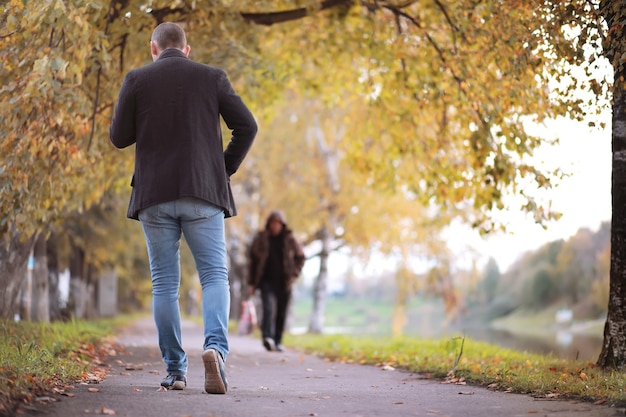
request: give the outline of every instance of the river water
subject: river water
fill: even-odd
[[[536,324],[545,331],[528,332],[523,329],[494,328],[488,323],[474,320],[463,324],[447,324],[446,316],[441,303],[425,303],[418,309],[413,309],[408,315],[404,330],[404,335],[432,339],[461,336],[518,351],[552,356],[565,359],[576,359],[593,362],[597,360],[601,351],[603,339],[602,334],[603,320],[594,322],[563,325],[558,326],[554,323]],[[388,337],[391,331],[390,318],[366,314],[369,318],[366,323],[356,327],[348,319],[345,326],[325,326],[324,333],[338,334],[368,335],[378,337]],[[306,332],[305,322],[303,318],[289,328],[291,333],[300,334]]]
[[[541,354],[550,354],[557,358],[572,359],[577,359],[594,362],[598,359],[601,349],[603,340],[601,335],[593,335],[577,333],[565,328],[547,330],[543,336],[524,335],[504,330],[475,327],[464,332],[468,337],[518,351]]]

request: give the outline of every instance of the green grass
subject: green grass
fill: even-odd
[[[618,371],[605,371],[588,362],[559,359],[553,357],[518,352],[466,338],[459,337],[437,340],[429,340],[407,337],[382,338],[356,337],[341,335],[308,335],[298,336],[288,335],[285,343],[291,347],[337,361],[380,366],[386,365],[419,373],[435,379],[444,379],[451,383],[464,382],[506,391],[550,397],[570,398],[619,404],[626,402],[626,374]]]
[[[62,390],[66,384],[71,384],[84,377],[93,369],[93,360],[107,353],[100,351],[101,341],[112,333],[113,321],[86,322],[82,321],[42,323],[3,321],[0,324],[0,415],[14,415],[19,404],[28,402],[47,393],[52,389]]]

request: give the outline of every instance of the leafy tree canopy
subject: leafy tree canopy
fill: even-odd
[[[329,109],[342,109],[348,141],[344,144],[347,158],[362,174],[361,182],[395,191],[406,190],[422,201],[435,204],[442,209],[465,206],[472,209],[468,222],[491,230],[490,211],[505,208],[505,194],[512,192],[525,196],[523,207],[541,223],[556,215],[533,199],[533,188],[550,188],[561,173],[542,171],[527,160],[543,139],[527,135],[524,123],[563,115],[583,119],[597,98],[607,96],[606,85],[591,76],[600,48],[602,29],[593,1],[516,1],[356,1],[344,0],[201,2],[115,0],[111,2],[78,0],[37,2],[10,0],[0,17],[0,104],[4,120],[0,134],[0,229],[5,231],[14,226],[26,235],[59,216],[98,201],[110,186],[127,187],[132,156],[110,149],[107,130],[118,87],[127,69],[150,62],[146,44],[153,27],[161,21],[177,21],[186,27],[194,58],[226,68],[260,119],[271,114],[271,104],[286,86],[323,99]],[[577,95],[578,91],[593,91],[593,103],[586,102]],[[356,99],[368,105],[366,113],[361,105],[351,106]],[[585,77],[572,71],[582,67]]]

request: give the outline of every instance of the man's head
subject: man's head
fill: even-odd
[[[169,48],[177,49],[182,51],[188,56],[191,47],[187,43],[184,30],[177,24],[170,22],[166,22],[158,25],[154,30],[151,37],[151,53],[154,60],[158,59],[162,51]]]
[[[276,211],[271,212],[267,219],[266,224],[266,228],[270,233],[271,235],[276,236],[280,234],[284,231],[286,224],[285,216],[283,212],[278,210],[274,210]]]

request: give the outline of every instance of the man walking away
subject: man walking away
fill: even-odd
[[[237,170],[251,147],[257,132],[257,125],[252,114],[234,90],[225,72],[221,69],[195,62],[188,58],[190,50],[184,30],[175,23],[159,24],[153,31],[150,44],[153,63],[127,72],[122,85],[110,129],[110,140],[119,149],[135,144],[135,165],[127,217],[140,221],[145,235],[152,279],[153,311],[161,353],[168,374],[160,384],[169,389],[185,389],[188,358],[182,347],[179,299],[180,277],[180,241],[183,234],[194,257],[202,290],[202,310],[204,325],[203,361],[205,368],[205,389],[206,393],[225,394],[228,388],[224,364],[229,350],[227,330],[230,303],[224,225],[224,218],[236,215],[229,179]],[[220,115],[233,134],[224,151],[220,125]]]

